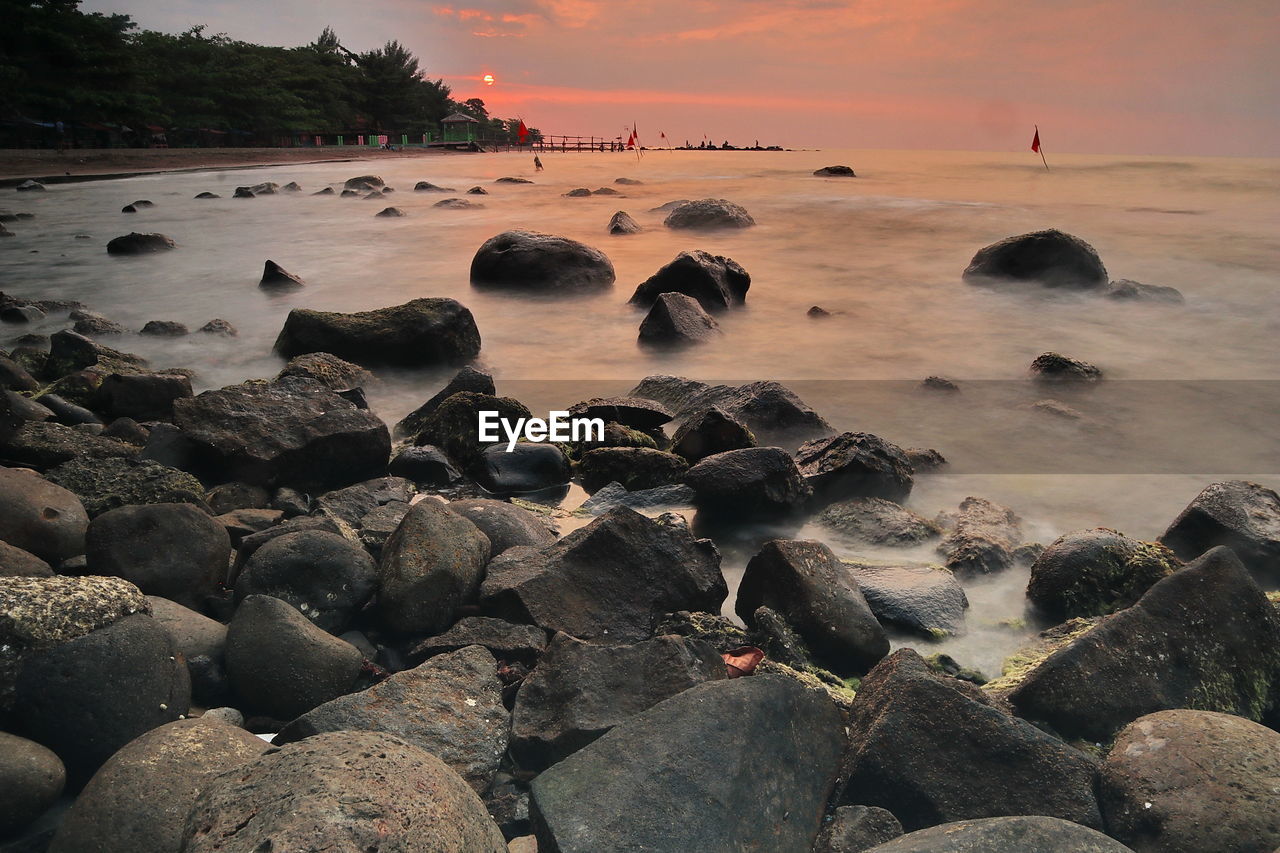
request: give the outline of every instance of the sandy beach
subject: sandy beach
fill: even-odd
[[[60,152],[50,149],[20,149],[0,150],[0,185],[31,179],[53,182],[58,180],[121,176],[150,172],[231,168],[333,161],[394,159],[441,156],[451,152],[417,149],[390,151],[352,146],[311,148],[196,148],[146,149],[76,149]]]

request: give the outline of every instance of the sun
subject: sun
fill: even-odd
[[[485,74],[482,79],[485,85],[490,86],[494,85],[495,79],[492,74]]]

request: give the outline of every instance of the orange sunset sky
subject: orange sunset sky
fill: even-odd
[[[128,12],[142,27],[177,32],[199,23],[237,39],[290,46],[308,43],[330,24],[350,50],[364,51],[396,38],[416,54],[427,77],[445,79],[456,98],[482,97],[495,117],[520,117],[547,133],[616,136],[633,121],[645,145],[660,145],[659,130],[675,144],[703,139],[745,145],[1016,150],[1028,147],[1033,123],[1039,124],[1046,151],[1076,152],[1280,156],[1280,1],[1112,0],[872,0],[852,3],[821,0],[447,0],[84,0],[83,11]],[[485,73],[497,78],[493,87],[482,84]]]

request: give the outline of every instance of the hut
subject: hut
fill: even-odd
[[[456,112],[441,120],[443,135],[443,143],[473,143],[478,141],[480,123],[476,118]]]

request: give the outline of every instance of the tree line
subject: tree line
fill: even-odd
[[[456,111],[482,121],[484,138],[515,142],[519,120],[490,117],[481,98],[454,101],[449,85],[426,77],[412,53],[395,39],[374,50],[357,53],[346,49],[328,26],[311,44],[293,48],[264,46],[207,33],[201,25],[177,35],[139,29],[127,14],[82,13],[78,0],[0,0],[0,115],[9,127],[61,124],[68,129],[98,125],[221,131],[261,142],[296,135],[355,133],[395,133],[417,138],[424,132],[438,133],[440,120]]]

